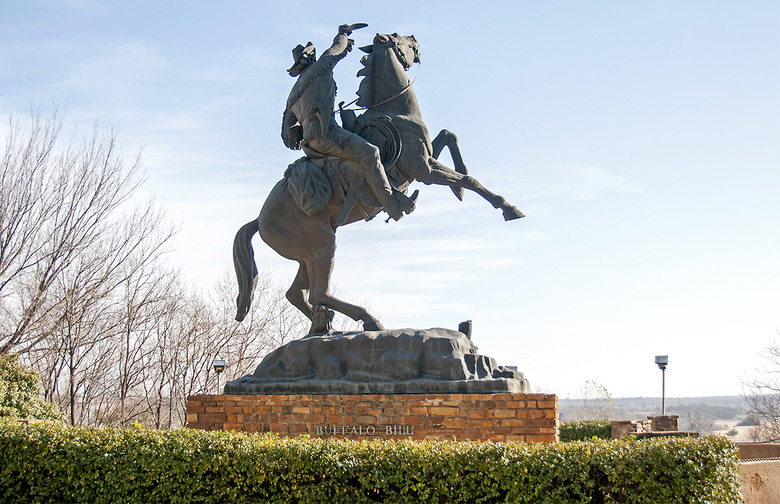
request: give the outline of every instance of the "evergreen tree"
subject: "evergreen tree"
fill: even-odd
[[[14,355],[6,355],[0,354],[0,417],[8,417],[26,419],[55,420],[62,420],[62,416],[54,404],[46,401],[42,398],[40,375],[22,365]]]

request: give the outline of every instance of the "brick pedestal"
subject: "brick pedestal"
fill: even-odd
[[[187,427],[208,430],[232,430],[248,432],[272,432],[287,436],[306,434],[316,437],[405,439],[474,440],[542,442],[558,442],[558,404],[556,395],[540,394],[497,393],[493,394],[400,394],[308,395],[198,395],[189,397],[187,405]]]

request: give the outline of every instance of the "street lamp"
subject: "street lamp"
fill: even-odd
[[[226,364],[225,360],[217,359],[216,358],[213,362],[213,366],[215,373],[216,371],[218,382],[218,394],[220,391],[220,380],[219,376],[226,366]]]
[[[668,364],[668,355],[660,355],[655,357],[655,362],[661,370],[662,372],[662,416],[666,415],[665,414],[665,370]]]

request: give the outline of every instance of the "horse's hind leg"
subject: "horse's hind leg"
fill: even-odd
[[[329,291],[329,282],[334,262],[335,242],[330,250],[320,248],[321,254],[305,261],[309,279],[309,303],[316,309],[320,305],[339,312],[355,320],[362,320],[365,331],[372,331],[385,330],[380,322],[362,307],[341,300],[331,295]],[[312,331],[316,330],[313,324]]]
[[[419,180],[426,184],[446,185],[452,187],[462,187],[475,192],[480,195],[490,203],[494,208],[501,209],[505,220],[511,220],[524,217],[523,213],[515,207],[507,202],[503,197],[488,190],[474,177],[456,172],[433,158],[429,158],[429,163],[431,170],[425,179]]]
[[[301,262],[299,262],[299,267],[293,283],[286,293],[286,297],[290,303],[302,312],[308,319],[313,320],[314,317],[312,307],[306,300],[309,288],[309,280],[305,265]]]
[[[462,158],[457,141],[456,135],[448,130],[444,129],[432,140],[433,158],[437,159],[445,146],[447,147],[450,153],[456,172],[465,175],[469,173]],[[464,192],[464,188],[460,186],[449,186],[457,198],[462,201]]]
[[[299,309],[312,323],[308,334],[320,334],[329,332],[332,328],[333,313],[334,312],[322,305],[312,306],[307,300],[309,292],[309,280],[306,267],[303,262],[299,262],[299,268],[293,283],[286,293],[286,297],[292,305]]]

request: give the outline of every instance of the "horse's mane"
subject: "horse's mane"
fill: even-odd
[[[377,59],[378,49],[389,46],[395,49],[396,56],[400,61],[403,57],[399,52],[399,40],[411,39],[415,46],[415,58],[414,62],[419,62],[417,50],[418,46],[416,41],[413,36],[403,37],[396,33],[391,34],[377,34],[374,38],[372,45],[362,49],[369,53],[360,60],[364,67],[357,72],[357,76],[362,78],[357,91],[358,99],[356,102],[358,106],[367,108],[376,104],[375,93],[375,67],[377,63]],[[403,61],[402,65],[406,71],[412,63]]]
[[[356,104],[361,107],[368,107],[374,104],[374,99],[373,68],[375,57],[376,37],[372,46],[372,51],[366,55],[362,57],[360,61],[363,66],[357,73],[357,77],[362,77],[358,89],[356,93],[359,97]]]

